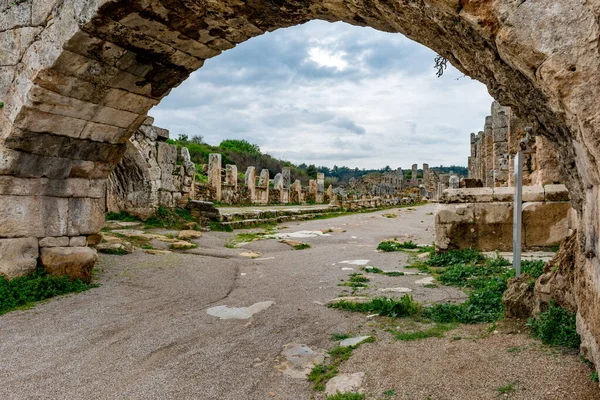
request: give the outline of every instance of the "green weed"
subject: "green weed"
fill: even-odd
[[[344,300],[329,305],[328,307],[338,309],[346,310],[355,312],[376,313],[383,316],[397,317],[412,316],[417,315],[421,310],[421,305],[409,295],[405,295],[399,300],[382,297],[373,299],[367,302],[361,303],[344,301]]]
[[[160,228],[167,229],[174,229],[181,230],[187,228],[192,223],[198,223],[190,214],[189,210],[180,208],[172,209],[162,206],[160,206],[157,210],[154,215],[149,218],[145,221],[145,228],[148,229]],[[195,225],[196,229],[199,225]]]
[[[294,249],[297,250],[301,250],[311,248],[311,245],[307,243],[301,243],[299,244],[294,246]]]
[[[516,386],[516,382],[512,382],[505,385],[499,387],[495,390],[499,393],[497,394],[511,394],[516,392],[517,390]]]
[[[132,222],[136,222],[140,221],[138,218],[132,215],[125,211],[121,211],[117,213],[111,212],[110,212],[106,214],[106,220],[110,221],[115,220],[113,221]]]
[[[77,293],[85,291],[98,285],[86,283],[80,280],[69,280],[68,276],[57,277],[48,275],[43,268],[39,268],[29,275],[16,278],[9,281],[0,275],[0,315],[16,309],[29,306],[36,302],[53,297],[70,293]]]
[[[339,391],[334,395],[327,396],[326,400],[364,400],[365,398],[365,394],[355,393],[340,393]]]
[[[485,260],[485,256],[477,250],[473,249],[468,249],[464,250],[451,250],[446,252],[433,254],[427,262],[430,266],[439,267],[445,267],[457,264],[467,264],[471,263],[476,264]]]
[[[580,345],[581,341],[580,337],[576,330],[576,323],[575,314],[568,311],[558,306],[552,301],[549,306],[547,311],[540,313],[537,318],[530,318],[527,324],[531,329],[533,336],[541,340],[545,344],[568,347],[569,348],[578,349]]]

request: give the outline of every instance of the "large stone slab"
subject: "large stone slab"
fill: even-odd
[[[29,274],[35,270],[37,265],[37,259],[39,254],[38,243],[38,239],[34,237],[29,238],[9,239],[0,239],[0,275],[10,279]]]
[[[80,279],[87,282],[91,282],[92,276],[91,271],[98,258],[96,251],[88,247],[51,247],[47,248],[42,248],[40,252],[40,260],[42,265],[50,275],[61,276],[67,275],[70,279]]]
[[[558,245],[569,235],[569,213],[571,209],[571,202],[533,202],[531,203],[525,203],[523,207],[524,242],[526,247],[546,247]]]

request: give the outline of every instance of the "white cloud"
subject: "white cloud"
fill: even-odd
[[[315,63],[321,67],[325,67],[334,68],[339,71],[345,70],[348,66],[348,62],[344,58],[346,55],[346,53],[342,51],[333,52],[327,49],[319,47],[311,47],[308,51],[309,60]]]
[[[203,136],[208,143],[217,144],[222,140],[231,138],[248,140],[273,155],[297,163],[307,162],[331,167],[335,164],[363,168],[379,168],[385,166],[408,168],[415,163],[466,165],[470,149],[469,133],[481,130],[492,101],[484,85],[469,78],[455,79],[463,75],[450,66],[442,78],[436,78],[433,63],[435,53],[399,34],[391,34],[343,24],[314,21],[304,25],[276,31],[250,40],[207,62],[205,66],[169,95],[160,105],[151,111],[158,125],[170,129],[173,137],[181,133]]]

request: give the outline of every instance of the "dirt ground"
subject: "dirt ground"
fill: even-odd
[[[377,341],[361,345],[340,367],[340,374],[365,372],[360,390],[370,399],[581,399],[600,399],[600,388],[589,379],[590,370],[575,354],[543,346],[526,333],[491,325],[459,326],[442,337],[406,342],[396,340],[387,330],[415,323],[327,308],[325,304],[349,288],[338,285],[366,264],[385,270],[415,272],[404,268],[409,256],[405,253],[382,253],[375,251],[378,242],[395,237],[423,244],[433,243],[433,204],[421,207],[352,215],[332,219],[289,223],[276,233],[291,233],[292,239],[311,244],[309,249],[297,250],[275,239],[254,241],[239,248],[226,248],[224,244],[238,233],[209,232],[195,241],[200,247],[184,252],[152,256],[141,251],[125,256],[102,255],[96,272],[100,287],[79,294],[52,299],[29,310],[12,312],[0,317],[0,399],[323,399],[305,378],[296,376],[281,366],[294,362],[281,353],[292,344],[302,345],[319,355],[335,346],[332,334],[372,335]],[[389,289],[406,288],[420,302],[460,301],[465,295],[455,288],[422,284],[423,275],[388,276],[367,274],[371,279],[367,292],[373,295],[402,295]],[[299,234],[303,232],[325,231],[324,235]]]

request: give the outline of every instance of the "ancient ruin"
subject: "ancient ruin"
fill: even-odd
[[[469,181],[465,182],[464,187],[503,187],[514,186],[513,178],[514,174],[514,159],[519,149],[519,144],[525,137],[525,130],[527,123],[517,117],[510,107],[503,107],[497,102],[493,102],[490,116],[486,117],[484,130],[477,133],[471,133],[471,154],[468,159]],[[523,185],[528,186],[563,183],[560,173],[556,147],[549,139],[538,134],[535,138],[535,147],[533,152],[524,154],[523,173]]]
[[[492,96],[533,128],[556,149],[561,181],[567,185],[572,204],[578,215],[578,245],[573,283],[577,306],[577,323],[586,356],[600,366],[600,317],[598,208],[600,177],[597,115],[600,80],[598,0],[544,1],[517,2],[510,0],[490,2],[433,0],[399,3],[377,1],[367,2],[226,2],[91,0],[60,1],[56,0],[13,1],[1,0],[0,5],[0,40],[3,44],[0,71],[0,224],[0,272],[12,277],[26,272],[40,263],[49,270],[79,269],[88,271],[96,256],[85,243],[104,226],[105,182],[127,150],[127,142],[147,118],[147,112],[208,59],[252,37],[314,19],[346,22],[390,32],[400,32],[434,50],[465,74],[486,84]],[[498,155],[494,151],[493,121],[486,125],[477,158],[484,157],[480,178],[486,187],[504,183],[507,171],[500,154],[502,140],[497,141]],[[318,194],[319,181],[309,185],[309,193]],[[537,183],[546,181],[542,173],[530,178]],[[60,243],[60,247],[42,247],[48,242]],[[543,169],[544,162],[540,156],[535,161]]]
[[[151,125],[154,119],[148,118],[130,139],[127,144],[127,149],[121,161],[109,176],[106,187],[106,211],[115,213],[125,211],[140,218],[145,219],[152,215],[161,205],[168,208],[185,207],[189,199],[195,199],[194,188],[195,165],[191,162],[188,150],[184,147],[180,148],[165,141],[169,138],[169,131]]]

